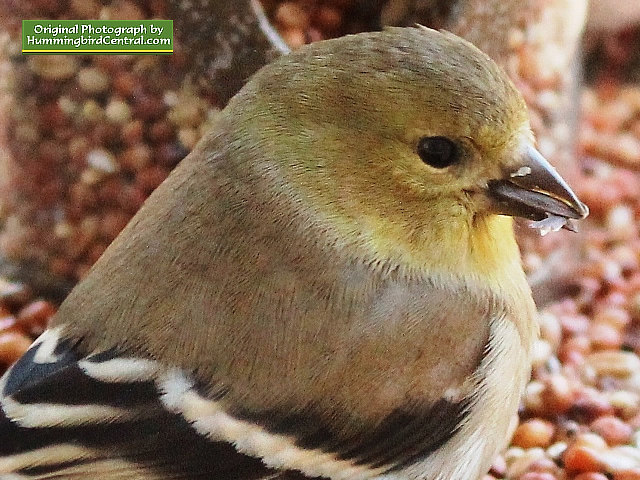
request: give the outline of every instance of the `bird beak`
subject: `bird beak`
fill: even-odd
[[[532,146],[528,146],[521,162],[510,168],[504,178],[488,181],[488,190],[497,214],[515,216],[537,221],[542,220],[552,215],[568,219],[564,227],[573,231],[572,219],[583,219],[588,215],[589,211],[587,206],[579,200],[575,194],[550,163]]]

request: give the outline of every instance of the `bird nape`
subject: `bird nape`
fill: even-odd
[[[535,148],[523,99],[499,67],[471,44],[449,33],[420,28],[395,28],[311,44],[266,66],[230,101],[214,127],[161,185],[62,305],[50,327],[0,381],[0,479],[300,479],[317,477],[335,480],[383,479],[474,480],[486,472],[494,455],[503,447],[529,373],[532,346],[538,334],[534,306],[512,230],[512,215],[559,227],[586,216],[587,209]]]

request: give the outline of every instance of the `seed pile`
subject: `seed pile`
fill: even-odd
[[[169,172],[192,148],[209,125],[218,110],[212,99],[202,96],[187,81],[183,53],[178,44],[174,55],[166,56],[73,56],[20,56],[19,37],[14,34],[3,38],[9,57],[8,67],[3,74],[11,96],[7,116],[5,175],[0,193],[0,213],[5,223],[0,235],[0,250],[5,257],[17,263],[36,264],[39,269],[50,274],[52,284],[61,279],[74,282],[81,278],[142,204],[150,192],[162,182]],[[162,2],[121,0],[105,5],[97,1],[71,1],[65,11],[58,10],[65,2],[48,2],[47,18],[77,18],[138,19],[167,16]]]
[[[533,377],[526,390],[520,413],[520,421],[509,447],[496,461],[489,477],[528,480],[576,479],[581,480],[639,480],[640,476],[640,251],[640,86],[619,84],[610,80],[582,91],[582,114],[579,143],[581,172],[573,181],[578,196],[590,206],[591,214],[578,237],[567,233],[559,233],[534,240],[527,236],[523,244],[525,266],[534,271],[557,256],[555,267],[563,272],[554,288],[570,293],[563,299],[548,305],[540,314],[541,338],[535,348]]]
[[[26,351],[33,340],[43,332],[49,320],[57,309],[51,302],[35,298],[29,288],[24,285],[10,282],[0,277],[0,374]]]

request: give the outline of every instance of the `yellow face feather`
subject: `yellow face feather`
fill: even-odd
[[[519,255],[513,238],[510,218],[490,218],[482,193],[489,179],[498,177],[520,155],[523,144],[532,142],[524,101],[504,73],[479,50],[452,34],[418,28],[414,29],[390,29],[382,34],[365,34],[333,41],[333,48],[310,46],[281,60],[256,76],[226,109],[239,150],[259,139],[252,154],[262,162],[266,156],[273,161],[272,169],[288,183],[300,209],[306,209],[335,228],[340,238],[345,238],[374,257],[415,269],[500,277],[519,274]],[[461,160],[450,168],[438,169],[425,164],[415,151],[420,138],[439,135],[454,140],[461,150]],[[397,34],[405,36],[405,43],[398,45]],[[363,58],[361,51],[375,51]]]

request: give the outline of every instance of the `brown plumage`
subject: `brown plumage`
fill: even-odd
[[[522,269],[508,214],[539,220],[549,215],[581,219],[587,211],[549,165],[534,151],[523,100],[498,67],[470,44],[450,34],[414,28],[356,35],[308,46],[260,70],[222,113],[215,127],[163,183],[61,307],[50,330],[2,380],[0,433],[15,444],[0,451],[0,474],[39,468],[31,478],[47,478],[68,468],[65,478],[99,478],[295,479],[318,476],[334,479],[474,479],[484,473],[503,444],[528,375],[530,350],[537,333],[534,305]],[[53,406],[57,420],[27,419],[34,400]],[[52,384],[70,389],[65,398]],[[60,454],[50,449],[65,445]]]

